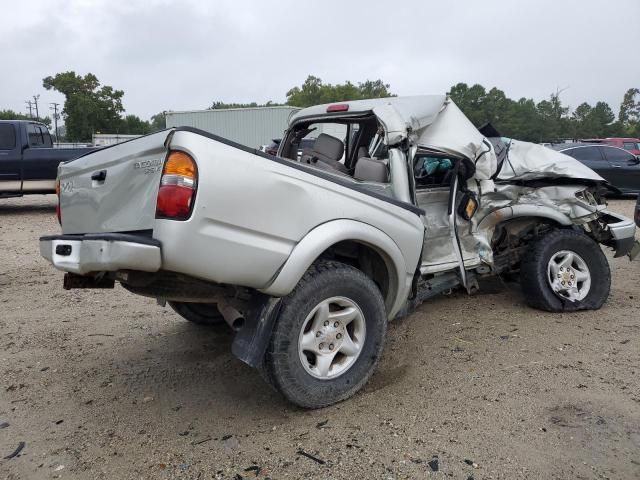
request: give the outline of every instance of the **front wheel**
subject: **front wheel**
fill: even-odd
[[[335,261],[322,261],[313,265],[303,277],[292,293],[283,299],[279,315],[275,323],[265,361],[267,372],[273,385],[291,402],[306,408],[318,408],[330,405],[352,396],[366,383],[376,366],[382,352],[386,330],[386,314],[381,292],[374,282],[358,269]]]
[[[532,307],[554,312],[598,309],[602,307],[609,295],[611,279],[609,265],[599,245],[587,235],[573,230],[560,229],[554,230],[535,241],[523,259],[521,265],[521,286],[527,302]]]

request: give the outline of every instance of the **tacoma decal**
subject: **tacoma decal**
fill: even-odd
[[[134,164],[134,170],[142,169],[144,174],[149,174],[154,173],[161,170],[163,163],[162,159],[156,159],[152,160],[147,160],[136,162]]]

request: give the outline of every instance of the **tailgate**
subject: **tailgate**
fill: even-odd
[[[63,234],[123,232],[152,229],[155,217],[156,199],[166,151],[165,141],[172,131],[163,131],[100,150],[59,166],[58,173],[60,184],[60,200],[62,223]]]

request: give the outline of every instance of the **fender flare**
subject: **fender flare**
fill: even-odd
[[[408,272],[405,260],[400,249],[390,236],[380,230],[368,224],[354,220],[340,219],[321,224],[307,233],[294,248],[292,252],[269,285],[261,289],[261,292],[271,296],[280,297],[290,293],[314,261],[325,251],[332,246],[342,241],[357,241],[372,247],[381,255],[390,273],[389,291],[384,301],[389,319],[393,318],[401,308],[409,295],[413,276],[413,272]]]
[[[490,213],[479,222],[477,229],[480,230],[491,229],[501,222],[514,218],[529,217],[536,217],[547,218],[556,222],[564,226],[571,226],[573,223],[568,216],[547,206],[539,205],[512,205],[495,210]]]

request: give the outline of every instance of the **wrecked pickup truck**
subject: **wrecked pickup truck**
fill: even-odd
[[[59,166],[59,184],[62,234],[40,238],[41,254],[65,274],[64,288],[108,288],[119,282],[126,290],[167,303],[183,318],[199,324],[228,324],[236,331],[231,351],[239,358],[260,370],[266,380],[293,403],[310,408],[326,406],[351,396],[365,384],[381,357],[388,320],[407,315],[426,299],[458,287],[474,293],[482,276],[519,277],[526,300],[532,307],[558,312],[600,308],[608,298],[611,277],[608,262],[599,244],[611,247],[619,258],[633,247],[635,226],[631,220],[607,211],[603,196],[608,187],[602,178],[572,158],[534,144],[502,138],[492,127],[478,131],[451,100],[439,95],[365,100],[305,108],[293,116],[275,157],[193,128],[174,128],[114,146]],[[311,138],[314,146],[298,150],[302,142]]]

